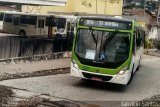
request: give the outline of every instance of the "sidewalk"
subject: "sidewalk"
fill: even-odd
[[[41,73],[42,76],[45,75],[46,72],[48,76],[50,72],[51,73],[56,72],[53,70],[61,69],[65,69],[70,67],[70,58],[63,58],[61,59],[56,59],[48,60],[44,61],[46,60],[35,62],[28,62],[17,64],[11,64],[3,65],[5,64],[0,64],[0,80],[12,78],[17,77],[21,77],[21,73],[22,75],[22,77],[32,76],[33,75],[31,74],[35,74],[33,76],[36,76],[36,75],[41,76],[39,75]],[[38,74],[36,74],[37,72]]]
[[[160,57],[160,51],[159,51],[155,49],[148,49],[148,54],[146,49],[144,53],[147,55],[155,56]]]

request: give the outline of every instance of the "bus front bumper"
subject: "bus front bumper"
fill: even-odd
[[[118,74],[113,75],[105,74],[95,73],[91,72],[93,73],[86,71],[84,71],[74,67],[72,63],[71,64],[71,76],[76,77],[87,79],[93,80],[92,77],[98,77],[103,78],[102,82],[116,83],[117,84],[127,85],[127,84],[130,79],[131,74],[128,69],[124,74],[119,75],[121,74]]]

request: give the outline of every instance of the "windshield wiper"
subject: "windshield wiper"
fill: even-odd
[[[99,64],[105,64],[107,62],[101,62],[103,61],[99,62],[101,61],[95,61],[95,60],[91,62]]]

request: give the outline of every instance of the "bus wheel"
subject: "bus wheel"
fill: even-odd
[[[25,30],[24,32],[23,30],[19,32],[19,35],[22,37],[26,37],[26,35]]]
[[[133,78],[134,74],[134,64],[133,66],[130,78],[127,84],[128,86],[130,84]]]

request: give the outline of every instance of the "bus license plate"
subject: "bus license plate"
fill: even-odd
[[[104,81],[100,78],[96,77],[92,77],[91,80],[100,81]]]

